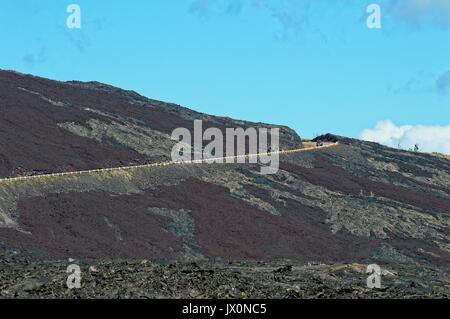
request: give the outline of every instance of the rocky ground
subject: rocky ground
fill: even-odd
[[[136,261],[68,262],[39,262],[17,255],[3,255],[0,260],[0,298],[185,298],[189,299],[218,298],[232,299],[263,298],[406,298],[450,298],[450,269],[402,266],[398,265],[393,268],[382,268],[381,289],[367,289],[367,265],[353,264],[328,265],[322,264],[299,264],[287,262],[238,262],[230,263],[219,261],[176,262],[167,264],[157,264],[146,260]],[[80,265],[81,271],[81,289],[68,289],[66,283],[68,276],[66,272],[68,266],[75,263]]]
[[[261,164],[196,164],[133,169],[129,170],[0,182],[0,254],[4,255],[0,262],[0,294],[4,297],[302,297],[447,297],[450,260],[450,162],[447,158],[385,147],[377,144],[331,135],[319,136],[320,141],[340,143],[331,148],[281,155],[277,174],[261,175]],[[0,177],[6,177],[150,163],[169,159],[173,143],[170,137],[172,130],[179,127],[192,129],[194,119],[202,119],[205,127],[274,127],[267,124],[246,122],[199,113],[177,105],[152,100],[132,92],[93,82],[58,82],[0,70]],[[69,257],[79,260],[83,273],[83,289],[70,291],[64,286]],[[365,289],[366,265],[374,263],[381,265],[387,270],[381,291]],[[288,127],[280,127],[280,146],[282,150],[302,148],[303,144],[299,136]],[[208,260],[193,265],[177,260]],[[210,261],[218,259],[236,261],[232,264]],[[289,267],[278,260],[292,260]],[[135,261],[147,259],[158,263]],[[318,264],[307,266],[312,260]]]

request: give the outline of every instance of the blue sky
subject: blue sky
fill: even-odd
[[[249,120],[288,125],[305,137],[327,132],[359,138],[364,129],[374,128],[377,122],[388,120],[398,126],[450,128],[450,45],[450,0],[373,0],[382,8],[382,29],[367,29],[366,22],[368,1],[352,0],[163,0],[107,1],[79,0],[64,1],[2,0],[0,4],[0,67],[60,80],[96,80],[136,91],[148,97],[173,102],[207,113]],[[80,5],[82,26],[79,30],[66,28],[67,6],[73,3]],[[445,133],[438,138],[450,141],[450,136]],[[447,150],[445,145],[435,150]]]

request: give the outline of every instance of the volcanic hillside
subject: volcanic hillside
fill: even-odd
[[[86,83],[78,82],[59,82],[10,72],[0,71],[0,177],[8,177],[50,172],[58,172],[129,165],[156,162],[170,159],[170,153],[175,142],[170,139],[170,135],[174,129],[180,127],[192,130],[194,119],[202,119],[204,128],[213,127],[273,127],[265,124],[245,122],[198,113],[179,106],[148,99],[132,92],[95,82]],[[301,147],[301,141],[295,132],[286,127],[281,127],[280,142],[282,148]]]
[[[193,164],[45,179],[0,182],[0,251],[18,252],[42,259],[82,258],[87,259],[140,258],[158,261],[199,258],[219,258],[227,260],[294,260],[302,262],[364,262],[450,265],[450,163],[448,159],[388,148],[375,144],[329,135],[321,138],[340,141],[336,147],[281,156],[280,171],[274,175],[259,175],[260,167],[255,164]],[[3,71],[0,75],[0,177],[7,177],[167,161],[174,142],[169,137],[175,127],[193,127],[193,119],[203,119],[207,126],[224,127],[267,126],[198,113],[179,106],[148,99],[135,93],[94,82],[60,82]],[[301,139],[289,128],[281,127],[281,149],[302,148]]]

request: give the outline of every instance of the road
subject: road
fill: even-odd
[[[167,162],[156,163],[140,165],[125,166],[121,167],[107,168],[87,170],[76,171],[57,173],[18,177],[6,178],[0,179],[0,183],[15,181],[19,181],[45,178],[61,176],[68,176],[81,175],[106,172],[130,170],[134,169],[167,166],[178,165],[201,164],[205,164],[213,160],[225,162],[228,160],[236,160],[240,158],[251,158],[259,156],[278,155],[297,153],[318,150],[326,148],[335,147],[340,143],[335,143],[324,144],[323,146],[303,148],[299,149],[283,150],[272,152],[252,154],[233,156],[221,157],[210,159],[195,160],[178,162],[171,161]]]

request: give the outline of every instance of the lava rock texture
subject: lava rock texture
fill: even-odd
[[[330,296],[379,296],[361,288],[362,271],[355,271],[351,265],[379,264],[400,274],[389,279],[393,284],[390,296],[400,296],[409,284],[416,285],[408,294],[445,296],[439,287],[448,287],[448,269],[450,262],[450,163],[447,158],[393,149],[375,144],[329,134],[318,138],[322,141],[340,141],[336,147],[280,156],[280,170],[275,175],[261,175],[258,164],[195,164],[17,181],[0,183],[0,251],[10,258],[2,257],[1,278],[2,296],[27,294],[33,296],[76,296],[63,289],[59,272],[68,258],[98,264],[99,275],[89,273],[81,296],[151,296],[211,296],[238,297],[241,292],[247,297]],[[175,142],[169,136],[175,127],[193,128],[193,119],[202,119],[207,127],[276,127],[260,123],[245,122],[198,113],[179,106],[148,99],[135,93],[94,82],[59,82],[0,70],[0,177],[8,177],[158,162],[170,159],[170,152]],[[302,148],[300,137],[288,127],[281,127],[281,149]],[[316,275],[334,273],[337,265],[348,265],[335,271],[346,273],[327,288],[329,281],[316,284],[323,290],[313,290]],[[272,271],[287,261],[295,266],[288,274],[279,277]],[[186,289],[174,289],[173,278],[180,278],[178,286],[189,283]],[[216,259],[233,262],[232,267],[225,263],[208,263]],[[181,279],[184,267],[191,269],[186,279]],[[156,281],[147,283],[148,276],[160,276]],[[237,276],[236,286],[225,282]],[[114,278],[113,273],[121,273],[122,282]],[[35,271],[25,270],[32,265],[40,265]],[[142,266],[140,260],[153,261]],[[323,265],[307,267],[308,263]],[[196,261],[195,267],[186,261]],[[276,278],[286,278],[279,283]]]

